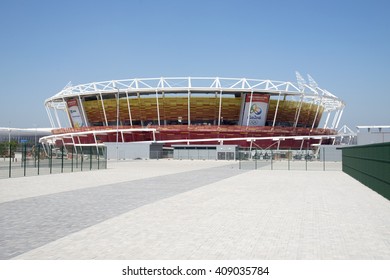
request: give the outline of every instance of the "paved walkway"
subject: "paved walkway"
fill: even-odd
[[[161,160],[110,163],[107,170],[0,180],[0,259],[37,259],[390,259],[390,202],[342,172],[336,171],[325,171],[238,170],[238,163],[215,161],[186,161]]]

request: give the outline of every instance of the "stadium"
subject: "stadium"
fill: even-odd
[[[159,143],[166,148],[176,145],[235,145],[241,148],[257,147],[263,149],[300,149],[325,144],[332,144],[337,134],[337,128],[345,105],[342,100],[328,91],[319,87],[308,74],[308,83],[297,73],[297,83],[278,81],[240,78],[194,77],[152,78],[116,80],[84,84],[73,86],[69,84],[62,90],[45,101],[46,110],[53,129],[53,135],[41,138],[40,143],[59,146],[91,146],[106,143]]]

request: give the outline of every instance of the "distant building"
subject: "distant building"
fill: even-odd
[[[358,145],[362,145],[378,143],[390,142],[390,125],[377,125],[373,126],[357,126],[357,143]]]
[[[0,142],[16,141],[16,142],[20,143],[25,142],[33,144],[34,143],[38,143],[39,139],[39,138],[51,135],[51,128],[16,128],[4,127],[0,127]]]

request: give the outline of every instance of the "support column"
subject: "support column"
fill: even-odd
[[[334,118],[333,118],[331,130],[332,129],[336,128],[335,127],[336,121],[340,112],[340,110],[338,110],[335,114]]]
[[[331,112],[329,111],[324,125],[324,129],[328,128],[327,127],[327,126]]]
[[[316,112],[315,117],[313,121],[312,128],[311,126],[311,131],[314,129],[315,123],[317,119],[318,114],[320,106],[322,102],[322,97],[319,103],[318,103]]]
[[[218,126],[220,126],[221,120],[222,100],[222,90],[220,90],[219,106],[219,111],[218,122]]]
[[[191,93],[189,89],[188,92],[188,109],[187,107],[188,112],[187,113],[188,117],[188,121],[187,122],[189,127],[191,123],[191,119],[190,117],[191,113],[190,110],[191,112],[190,107],[190,101]]]
[[[247,118],[247,123],[246,125],[248,128],[249,124],[249,119],[250,109],[252,105],[253,93],[253,89],[251,92],[249,107],[248,115],[246,116]],[[245,114],[245,109],[244,112]],[[246,97],[245,98],[246,100]]]
[[[108,122],[105,109],[103,98],[101,93],[99,93],[100,95],[100,97],[102,108],[105,121],[105,125],[108,126]]]
[[[80,95],[78,96],[79,98],[79,102],[80,102],[79,106],[81,107],[85,123],[85,126],[88,126],[88,122],[87,121],[85,112],[84,108]]]
[[[343,109],[345,108],[341,109],[341,111],[338,117],[338,119],[336,123],[335,128],[337,128],[341,119],[342,113],[343,115]]]
[[[62,127],[59,119],[58,113],[56,107],[54,107],[54,110],[57,123],[59,128],[61,128]]]
[[[55,124],[50,112],[50,110],[46,105],[45,107],[46,111],[51,125],[53,129],[55,126]]]
[[[130,106],[130,102],[127,90],[126,93],[126,97],[127,101],[128,109],[129,116],[130,126],[133,126],[132,122],[132,118]]]
[[[301,109],[304,97],[304,95],[302,92],[301,99],[300,103],[299,108],[296,112],[294,127],[298,127],[297,126],[299,119]]]
[[[281,92],[279,92],[277,104],[275,111],[274,118],[272,126],[273,128],[275,125],[275,124],[277,116],[279,104],[281,95]]]
[[[72,127],[72,122],[70,117],[70,113],[69,113],[67,104],[64,98],[63,97],[63,102],[64,102],[68,119],[70,127]]]
[[[300,150],[301,152],[303,147],[304,141],[306,139],[302,139],[301,146],[300,145]]]
[[[156,106],[157,112],[158,126],[160,126],[160,117],[159,106],[158,95],[158,91],[156,88],[156,104],[157,104]]]

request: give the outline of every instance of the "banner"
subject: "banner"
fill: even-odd
[[[256,126],[265,126],[266,119],[267,115],[270,96],[265,94],[253,94],[251,99],[251,94],[247,94],[245,98],[245,103],[243,109],[243,114],[242,121],[241,125]]]
[[[85,124],[83,120],[83,116],[80,110],[77,99],[69,99],[71,100],[67,100],[67,104],[69,113],[72,121],[73,127],[76,128],[85,126]]]

